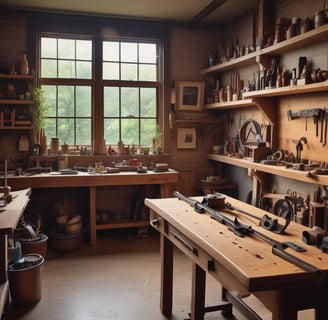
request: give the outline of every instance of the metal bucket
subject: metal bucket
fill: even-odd
[[[41,299],[41,276],[42,266],[44,262],[44,258],[38,254],[29,254],[25,255],[21,262],[9,265],[8,270],[9,285],[11,297],[14,304],[23,305],[28,305],[33,304],[37,302]]]

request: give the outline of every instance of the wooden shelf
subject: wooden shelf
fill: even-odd
[[[288,168],[283,167],[285,166],[269,165],[264,165],[260,163],[252,162],[244,159],[240,159],[226,156],[222,155],[213,154],[209,154],[208,159],[240,167],[259,171],[283,177],[308,183],[311,183],[321,185],[328,185],[328,175],[319,175],[311,177],[308,177],[308,172],[304,171],[295,170]]]
[[[327,91],[328,89],[328,80],[325,80],[327,81],[315,83],[303,85],[289,86],[284,86],[286,87],[268,89],[248,92],[243,94],[243,96],[247,99],[266,97],[273,97],[289,95],[303,94],[310,93]]]
[[[32,126],[0,126],[0,130],[32,130]]]
[[[324,25],[305,33],[283,41],[266,48],[259,50],[235,59],[229,60],[228,62],[215,65],[201,70],[201,75],[209,75],[221,72],[224,72],[244,67],[249,66],[257,62],[261,63],[263,59],[263,56],[269,56],[278,55],[289,52],[318,43],[323,41],[327,41],[328,35],[328,25]]]
[[[34,104],[34,101],[32,100],[25,100],[21,99],[23,100],[15,99],[0,99],[0,104],[15,105],[23,105]]]
[[[101,224],[97,224],[96,227],[97,230],[108,229],[118,229],[122,228],[141,227],[145,227],[149,226],[149,224],[148,220],[130,221],[132,220],[121,219],[123,220],[113,221],[109,223]]]
[[[0,79],[5,79],[22,80],[34,80],[34,76],[32,75],[20,75],[16,74],[18,75],[10,74],[0,74]]]
[[[228,102],[218,103],[206,104],[204,107],[204,109],[209,110],[226,109],[239,108],[256,106],[256,105],[252,99],[243,99],[245,100],[240,100]]]
[[[173,122],[176,124],[194,123],[192,124],[196,123],[198,124],[203,123],[217,123],[221,122],[217,119],[213,119],[214,118],[210,119],[178,119]]]
[[[255,99],[250,98],[248,99],[240,100],[228,102],[220,103],[208,104],[203,107],[207,110],[219,110],[232,109],[243,108],[256,107],[261,110],[261,111],[271,125],[274,125],[275,123],[274,100],[270,99],[262,98],[261,100],[254,98]]]

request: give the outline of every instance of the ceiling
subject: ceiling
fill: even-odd
[[[67,12],[75,14],[81,14],[122,17],[162,21],[183,22],[190,22],[206,24],[218,24],[226,22],[237,17],[246,11],[251,10],[257,6],[258,0],[92,0],[94,1],[86,0],[11,0],[0,0],[1,4],[9,8],[26,9],[36,11],[44,11]]]

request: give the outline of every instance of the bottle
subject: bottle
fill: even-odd
[[[27,56],[28,55],[24,54],[21,62],[20,71],[21,75],[28,75],[29,73],[29,65],[27,60]]]

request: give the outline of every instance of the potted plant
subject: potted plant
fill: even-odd
[[[46,123],[46,119],[45,117],[49,107],[46,103],[46,98],[45,100],[44,92],[41,88],[37,87],[32,90],[32,100],[34,101],[34,105],[31,108],[32,126],[36,140],[36,143],[40,143],[40,137],[45,135],[44,134],[44,130]]]
[[[33,224],[23,219],[22,218],[16,230],[21,247],[22,252],[25,256],[25,254],[37,253],[45,257],[47,250],[47,244],[48,236],[40,232],[41,230],[41,219],[39,215],[35,225],[31,225]]]

